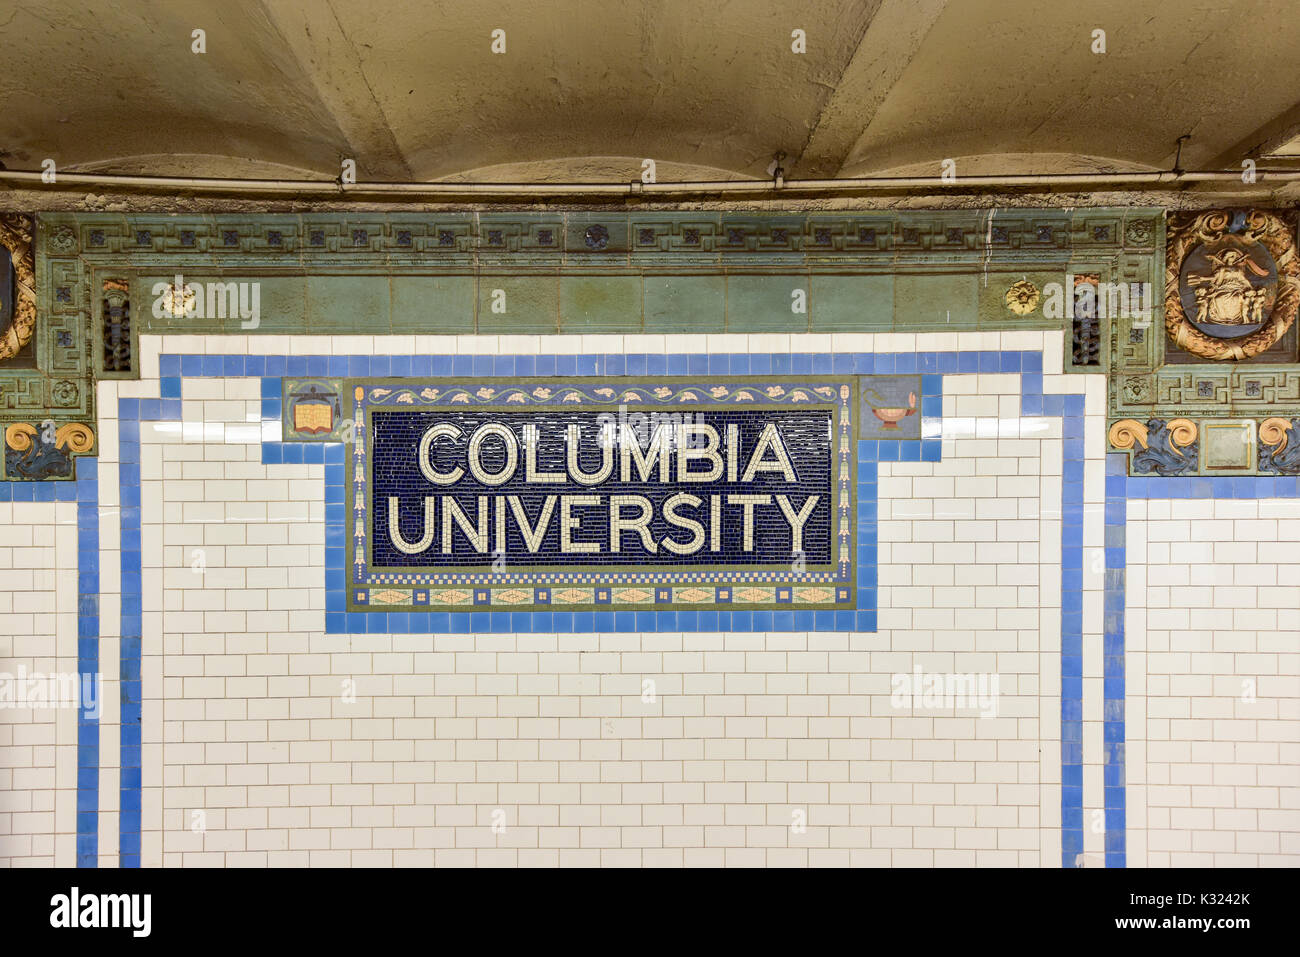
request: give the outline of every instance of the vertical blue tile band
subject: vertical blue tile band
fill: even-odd
[[[1127,475],[1128,457],[1125,452],[1107,454],[1105,487],[1103,635],[1103,775],[1104,859],[1106,867],[1126,867],[1125,650]]]
[[[1083,559],[1085,486],[1084,397],[1080,394],[1042,394],[1041,356],[1036,356],[1037,368],[1022,375],[1022,415],[1061,417],[1063,454],[1061,533],[1061,610],[1060,614],[1061,672],[1060,710],[1062,867],[1079,867],[1084,848],[1083,753]]]
[[[99,651],[100,622],[99,609],[99,548],[98,459],[81,457],[75,460],[78,543],[78,673],[83,676],[93,676],[96,683],[96,709],[101,705],[103,688],[98,678],[101,669]],[[78,713],[76,858],[78,867],[98,867],[98,850],[99,772],[100,764],[98,713],[88,712],[83,701]]]
[[[121,532],[120,555],[121,596],[119,672],[120,686],[119,838],[119,867],[130,868],[140,867],[141,821],[141,731],[142,697],[141,664],[143,623],[142,606],[142,556],[140,444],[140,420],[162,418],[157,407],[161,401],[175,402],[178,419],[180,400],[147,400],[119,399],[119,437],[120,525]]]
[[[1085,402],[1082,393],[1043,394],[1042,353],[1021,353],[1021,415],[1028,417],[1061,417],[1062,423],[1063,466],[1062,471],[1060,657],[1061,679],[1060,702],[1061,793],[1061,859],[1063,868],[1079,867],[1084,848],[1083,753],[1083,556],[1085,501]]]

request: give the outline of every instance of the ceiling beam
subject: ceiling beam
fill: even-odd
[[[257,0],[268,22],[281,37],[347,140],[348,158],[356,160],[358,180],[408,181],[415,178],[365,74],[356,48],[343,31],[328,0],[323,15],[319,0]]]
[[[1250,133],[1228,149],[1205,164],[1205,169],[1232,169],[1239,168],[1243,160],[1249,158],[1257,160],[1300,133],[1300,103],[1298,103]]]
[[[882,0],[833,92],[825,104],[802,151],[789,166],[792,171],[797,168],[800,178],[831,177],[839,174],[857,142],[865,132],[878,110],[946,6],[949,0]]]

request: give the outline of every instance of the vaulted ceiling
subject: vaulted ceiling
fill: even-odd
[[[1300,48],[1300,23],[1291,0],[1089,0],[1087,4],[1047,0],[648,0],[642,3],[601,0],[92,0],[0,1],[0,161],[9,169],[38,169],[46,157],[65,170],[236,176],[334,177],[343,158],[356,159],[359,177],[370,180],[467,179],[509,181],[635,179],[645,158],[657,160],[659,179],[762,177],[779,150],[790,178],[851,176],[890,172],[931,174],[949,157],[966,173],[1051,172],[1105,168],[1170,169],[1181,135],[1183,168],[1238,167],[1243,157],[1270,153],[1300,132],[1300,93],[1291,78]],[[794,30],[806,31],[807,53],[791,51]],[[192,53],[194,30],[205,30],[206,53]],[[505,53],[492,52],[492,31],[505,30]],[[1105,53],[1094,52],[1094,30],[1105,30]]]

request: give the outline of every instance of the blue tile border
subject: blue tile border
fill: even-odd
[[[99,642],[100,620],[98,459],[80,457],[75,459],[78,543],[78,669],[81,674],[98,674],[100,670]],[[98,867],[98,820],[100,759],[98,717],[87,713],[83,706],[78,713],[77,784],[77,867]]]
[[[1126,867],[1126,799],[1125,646],[1127,477],[1128,456],[1122,453],[1108,453],[1106,460],[1104,544],[1103,653],[1103,779],[1104,861],[1106,867]]]
[[[1061,416],[1063,453],[1061,536],[1061,599],[1060,638],[1061,678],[1060,707],[1062,867],[1079,867],[1084,849],[1083,752],[1083,571],[1085,496],[1084,396],[1080,394],[1041,394],[1041,369],[1022,378],[1022,416]]]
[[[731,611],[723,608],[627,613],[636,616],[625,625],[615,616],[615,631],[853,630],[876,631],[876,463],[879,461],[940,461],[941,446],[942,372],[922,374],[921,438],[899,440],[858,440],[858,503],[859,503],[857,610]],[[346,512],[342,497],[335,501],[329,490],[343,487],[347,474],[340,443],[262,442],[263,464],[322,464],[326,466],[326,634],[456,633],[479,631],[472,623],[475,612],[347,612]],[[449,368],[431,360],[481,357],[267,357],[245,373],[262,372],[260,394],[264,427],[280,428],[284,377],[290,370],[346,361],[351,376],[389,375],[390,359],[408,360],[415,376],[459,376],[454,361]],[[482,374],[520,375],[519,360],[528,360],[527,369],[551,375],[557,366],[562,374],[622,374],[603,370],[651,367],[639,359],[664,358],[655,366],[663,376],[670,374],[694,356],[496,356]],[[478,614],[499,614],[506,623],[501,628],[522,633],[581,633],[595,629],[595,612],[510,612],[508,610]],[[870,374],[904,364],[900,372],[920,372],[918,354],[836,354],[840,374]],[[708,370],[748,374],[755,366],[782,366],[781,360],[793,360],[794,373],[815,374],[813,353],[728,355],[727,369]],[[1040,353],[987,353],[998,358],[986,364],[1041,369]],[[921,354],[934,359],[932,365],[956,369],[959,353]],[[180,359],[180,369],[192,357],[163,356],[164,360]],[[165,362],[164,374],[179,368],[176,361]],[[450,616],[448,628],[433,625]],[[871,502],[868,513],[861,511],[864,502]]]
[[[1042,394],[1042,352],[1035,350],[881,354],[834,354],[824,371],[860,374],[924,373],[921,440],[862,440],[859,445],[858,489],[859,607],[856,611],[804,611],[554,612],[345,612],[340,604],[345,586],[344,446],[340,443],[262,442],[263,464],[324,464],[325,470],[327,633],[452,634],[505,631],[571,634],[593,631],[744,631],[877,630],[876,591],[878,461],[937,461],[941,460],[942,375],[998,372],[1020,374],[1022,416],[1060,416],[1063,421],[1061,668],[1062,865],[1076,867],[1083,848],[1082,746],[1082,531],[1084,508],[1084,397],[1080,394]],[[394,368],[409,369],[411,376],[652,374],[649,355],[531,356],[200,356],[167,354],[160,357],[161,399],[120,399],[123,441],[135,440],[132,475],[124,452],[122,484],[139,483],[138,421],[181,417],[181,378],[247,376],[262,377],[262,419],[281,423],[282,376],[337,373],[357,377],[393,375]],[[812,354],[668,355],[652,366],[660,375],[680,372],[814,374],[821,356]],[[126,563],[123,567],[123,635],[138,627],[138,580],[131,619],[128,624]],[[130,529],[138,552],[139,510],[123,508],[123,549]],[[123,859],[138,858],[138,809],[132,854],[128,854],[124,828]],[[938,401],[923,405],[932,385]],[[134,434],[125,426],[128,420],[137,422]],[[124,736],[123,781],[127,768]]]
[[[141,821],[142,688],[141,671],[143,623],[142,600],[142,555],[140,445],[140,421],[164,418],[159,402],[174,403],[178,419],[180,399],[153,400],[119,399],[119,406],[120,562],[121,594],[119,671],[120,675],[119,850],[119,867],[140,867]]]

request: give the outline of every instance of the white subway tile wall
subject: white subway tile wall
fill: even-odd
[[[1294,867],[1300,860],[1300,501],[1226,499],[1130,501],[1127,527],[1128,797],[1130,866]]]
[[[141,422],[143,639],[142,863],[146,866],[385,865],[1060,865],[1062,861],[1061,659],[1063,434],[1061,417],[1022,415],[1019,374],[986,373],[945,376],[942,461],[879,464],[878,632],[381,635],[325,634],[324,465],[262,465],[261,441],[279,439],[279,424],[264,425],[258,378],[184,378],[181,422]],[[1152,501],[1129,503],[1129,861],[1134,864],[1296,862],[1296,571],[1300,503]],[[1082,793],[1086,825],[1101,815],[1104,767],[1102,657],[1104,378],[1062,375],[1060,332],[900,335],[337,337],[142,337],[143,380],[100,383],[100,661],[117,663],[120,610],[117,398],[159,396],[159,354],[422,354],[1042,351],[1044,393],[1085,392]],[[76,505],[0,504],[0,614],[4,668],[76,665]],[[72,863],[75,852],[76,718],[61,712],[0,711],[0,859],[17,864]],[[99,864],[118,863],[118,697],[110,674],[100,724]],[[897,692],[937,674],[996,681],[993,705],[925,699],[900,708]],[[1105,851],[1102,828],[1085,826],[1077,865],[1100,865]],[[1239,704],[1241,678],[1258,677],[1258,704]]]
[[[77,710],[45,706],[50,677],[77,673],[77,503],[0,503],[0,680],[3,684],[0,712],[0,863],[40,866],[72,866],[75,862],[75,828],[77,773]],[[37,688],[23,681],[41,682]]]

